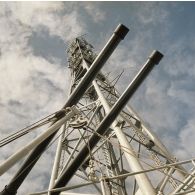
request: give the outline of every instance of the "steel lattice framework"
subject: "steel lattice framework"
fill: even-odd
[[[73,176],[79,178],[83,184],[87,183],[91,185],[84,190],[84,186],[82,191],[89,192],[93,186],[97,194],[111,194],[115,195],[136,194],[169,194],[174,191],[176,192],[181,185],[181,181],[188,176],[187,171],[179,165],[168,167],[167,163],[175,163],[176,159],[172,156],[161,142],[144,123],[131,107],[125,107],[112,124],[107,132],[103,135],[96,133],[96,129],[101,122],[109,112],[120,96],[115,87],[115,82],[120,75],[110,83],[108,76],[99,71],[99,73],[88,88],[86,92],[76,105],[81,112],[73,121],[70,121],[64,125],[64,129],[62,129],[63,135],[59,144],[60,152],[60,156],[56,156],[58,164],[54,170],[53,174],[60,173],[67,169],[70,163],[75,161],[75,157],[80,151],[80,146],[87,145],[91,136],[95,133],[100,138],[99,142],[92,148],[88,147],[88,157]],[[93,50],[93,46],[88,43],[84,38],[80,37],[75,39],[70,45],[67,51],[70,71],[72,80],[70,92],[72,92],[89,68],[97,56]],[[118,177],[119,175],[134,171],[143,171],[147,169],[155,168],[161,166],[165,166],[165,168],[158,170],[147,175],[145,173],[134,175],[134,177]],[[51,182],[51,190],[54,183]],[[78,183],[78,179],[74,180]]]
[[[42,140],[27,146],[29,150],[33,150],[15,177],[0,194],[3,195],[12,195],[17,193],[17,190],[40,156],[55,135],[57,130],[61,131],[54,162],[49,188],[47,191],[32,194],[32,195],[45,194],[50,195],[81,194],[126,195],[172,195],[187,194],[194,191],[194,168],[189,174],[182,164],[190,163],[194,164],[193,160],[178,162],[172,155],[158,138],[131,107],[126,105],[129,99],[152,69],[155,64],[158,64],[163,56],[160,52],[154,51],[135,78],[130,84],[124,93],[120,95],[115,87],[115,85],[120,76],[120,74],[111,82],[108,74],[104,74],[100,69],[108,58],[120,40],[124,38],[128,31],[126,27],[119,25],[114,34],[109,41],[100,54],[96,55],[93,48],[83,37],[79,37],[72,41],[67,50],[68,60],[68,64],[71,75],[70,96],[62,110],[54,115],[51,126]],[[27,154],[21,150],[18,155],[13,156],[0,166],[0,175],[14,164],[14,160],[18,159]]]

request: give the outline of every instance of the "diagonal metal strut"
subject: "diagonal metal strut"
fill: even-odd
[[[85,92],[90,84],[113,52],[122,39],[124,39],[129,30],[127,27],[122,24],[119,24],[111,37],[105,46],[96,58],[87,72],[84,76],[83,78],[74,90],[72,94],[70,96],[63,108],[70,107],[78,102]],[[21,167],[15,175],[10,182],[0,194],[1,195],[14,195],[16,194],[18,189],[25,179],[40,157],[41,155],[45,150],[55,135],[57,133],[54,133],[34,149],[27,158]]]
[[[129,85],[125,91],[117,101],[112,108],[97,128],[96,130],[97,134],[96,133],[93,134],[89,139],[88,143],[82,147],[82,148],[75,158],[69,166],[61,175],[56,182],[53,188],[57,188],[65,186],[69,181],[82,164],[83,164],[88,157],[89,155],[89,148],[92,150],[99,141],[100,137],[96,134],[104,135],[105,134],[107,130],[129,100],[153,68],[156,63],[157,65],[163,56],[160,52],[156,51],[154,51],[142,68],[138,73],[131,83]],[[55,193],[50,193],[53,195],[59,195],[60,192],[53,192]]]

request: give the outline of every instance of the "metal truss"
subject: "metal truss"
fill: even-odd
[[[69,46],[67,50],[68,60],[68,65],[71,74],[70,97],[62,109],[67,109],[67,106],[72,111],[70,116],[64,120],[60,117],[61,121],[59,126],[59,121],[53,121],[52,125],[55,126],[55,131],[59,130],[60,134],[48,191],[33,193],[30,195],[55,195],[78,194],[82,195],[86,194],[119,195],[174,195],[187,194],[195,191],[194,184],[195,164],[193,159],[180,162],[170,153],[160,140],[144,122],[132,107],[126,105],[129,99],[143,81],[142,77],[146,77],[156,63],[157,65],[163,56],[160,52],[154,51],[137,75],[122,95],[120,95],[115,87],[116,82],[121,77],[120,73],[112,82],[109,76],[100,71],[100,67],[95,70],[94,65],[104,64],[118,43],[127,34],[127,28],[122,31],[116,30],[112,38],[115,39],[115,43],[111,40],[97,57],[92,46],[82,37],[76,38]],[[23,175],[21,180],[16,180],[21,175],[20,170],[16,175],[17,177],[0,194],[3,195],[14,195],[24,179],[33,166]],[[49,134],[47,139],[36,148],[34,150],[23,166],[28,165],[28,159],[39,158],[38,150],[41,154],[55,134]],[[192,169],[190,173],[184,168],[183,164],[188,164],[192,165]],[[6,171],[5,168],[0,167],[0,171]],[[112,44],[112,49],[108,46]],[[6,169],[10,168],[6,164]]]
[[[89,144],[89,139],[93,134],[97,134],[100,138],[99,142],[92,148],[88,147],[89,154],[85,160],[63,190],[72,190],[79,193],[82,185],[82,192],[92,192],[98,194],[109,195],[150,194],[182,194],[182,191],[193,190],[193,174],[189,174],[177,161],[169,152],[157,137],[144,123],[135,111],[130,107],[126,106],[120,113],[112,124],[107,132],[103,135],[98,134],[95,130],[109,112],[120,96],[115,87],[115,82],[109,82],[109,78],[100,71],[83,96],[76,105],[81,114],[77,116],[76,120],[67,122],[62,130],[62,136],[60,140],[57,153],[53,172],[53,176],[50,183],[50,188],[51,192],[47,194],[52,194],[52,189],[55,185],[55,181],[69,166],[74,161],[82,146]],[[88,43],[84,38],[81,37],[74,40],[70,45],[67,51],[69,66],[72,78],[70,91],[72,92],[90,67],[97,55],[93,52],[93,46]],[[148,172],[145,170],[154,170]],[[175,166],[168,166],[172,164]],[[71,188],[68,187],[71,184]]]

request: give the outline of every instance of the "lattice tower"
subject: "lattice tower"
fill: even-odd
[[[110,39],[98,56],[94,52],[93,46],[88,43],[82,36],[72,41],[67,50],[68,62],[68,66],[71,74],[70,95],[66,103],[61,110],[54,113],[32,125],[0,141],[0,147],[5,145],[41,126],[50,123],[49,128],[38,137],[0,164],[0,175],[4,174],[11,167],[32,150],[31,152],[15,175],[5,188],[0,195],[16,195],[18,189],[34,166],[43,152],[48,149],[51,141],[58,132],[59,140],[54,160],[53,168],[50,180],[49,190],[31,194],[32,195],[39,195],[43,194],[52,195],[79,194],[126,195],[172,195],[189,194],[195,190],[194,185],[195,164],[193,159],[180,162],[171,154],[159,139],[130,106],[124,106],[143,80],[143,77],[147,76],[155,64],[158,64],[163,55],[159,51],[154,51],[125,92],[121,96],[115,87],[117,81],[121,75],[118,75],[115,79],[110,79],[108,74],[101,72],[97,73],[114,50],[119,42],[124,38],[129,29],[123,25],[119,25]],[[189,173],[182,165],[187,163],[193,166]]]
[[[182,166],[178,165],[170,167],[165,167],[169,163],[176,163],[176,159],[172,156],[166,148],[150,129],[146,127],[145,123],[131,107],[127,106],[120,114],[110,127],[106,134],[102,135],[97,135],[101,138],[97,145],[92,149],[89,148],[88,157],[76,172],[74,176],[66,186],[75,184],[88,182],[89,186],[72,190],[76,192],[90,192],[98,194],[128,195],[133,194],[139,195],[142,194],[170,194],[175,191],[189,190],[193,183],[189,177],[191,177]],[[74,159],[83,144],[87,145],[89,137],[95,133],[96,128],[120,96],[115,87],[115,83],[120,75],[110,82],[107,74],[99,72],[95,79],[89,87],[84,95],[76,105],[81,113],[72,121],[67,122],[62,129],[62,137],[59,146],[61,155],[57,169],[58,176],[65,170]],[[67,50],[69,67],[71,74],[71,82],[70,93],[73,91],[97,56],[92,47],[84,38],[80,37],[71,42]],[[144,173],[132,175],[128,177],[116,177],[122,174],[134,172],[140,172]],[[145,173],[144,170],[161,167],[159,166],[164,166],[164,168],[151,172]],[[187,180],[186,177],[192,184],[181,187],[183,181]],[[52,189],[52,182],[50,186]]]

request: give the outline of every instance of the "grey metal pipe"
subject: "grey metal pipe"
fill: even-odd
[[[98,134],[103,135],[107,132],[107,130],[126,104],[127,104],[129,100],[150,72],[153,69],[154,65],[159,63],[163,56],[160,52],[156,51],[153,51],[146,63],[144,64],[142,68],[138,73],[133,80],[129,85],[125,91],[117,101],[109,112],[100,124],[96,130]],[[88,159],[89,153],[89,148],[92,150],[101,138],[100,138],[95,132],[90,138],[87,144],[84,145],[78,154],[69,166],[62,174],[58,180],[57,180],[55,185],[54,188],[57,188],[65,186],[67,184],[74,174],[85,161],[87,157]],[[55,192],[51,194],[54,195],[59,195],[59,192]]]
[[[120,42],[125,37],[129,30],[127,27],[122,24],[119,24],[115,30],[114,33],[111,37],[106,45],[102,50],[93,63],[81,81],[72,93],[63,108],[72,106],[72,105],[76,104],[85,92],[88,86],[93,80],[99,71],[102,67]],[[18,189],[25,179],[40,157],[41,155],[47,147],[55,135],[55,133],[49,137],[45,140],[33,150],[23,164],[15,175],[10,182],[0,194],[1,195],[14,195],[16,194]]]

